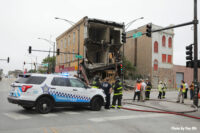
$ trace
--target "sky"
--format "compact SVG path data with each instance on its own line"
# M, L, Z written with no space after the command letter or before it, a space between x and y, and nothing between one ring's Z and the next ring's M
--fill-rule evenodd
M53 47L47 42L37 38L44 38L53 41L57 40L55 38L68 29L71 25L63 21L53 19L56 17L64 18L74 22L78 21L85 16L91 18L95 18L113 21L120 23L124 22L125 24L137 18L144 17L144 19L135 22L128 28L131 30L151 22L154 24L165 27L174 24L174 25L192 21L193 19L193 0L0 0L0 59L6 59L10 56L10 64L5 61L0 61L0 68L4 68L4 73L6 73L10 70L21 69L22 71L24 61L27 63L35 62L40 63L49 53L32 52L32 55L28 54L28 48L30 45L34 49L48 50ZM185 46L193 43L193 30L192 25L187 26L174 29L175 36L174 37L174 44L173 63L179 65L185 65ZM27 65L24 67L30 69L32 65ZM198 26L198 38L200 37L199 28ZM200 2L198 0L198 8L200 8ZM200 14L198 14L198 18L200 18ZM199 38L198 43L200 43Z

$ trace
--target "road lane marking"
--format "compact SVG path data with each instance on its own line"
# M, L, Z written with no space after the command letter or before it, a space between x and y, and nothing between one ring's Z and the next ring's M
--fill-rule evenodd
M119 116L105 117L91 118L87 120L89 120L95 122L102 122L107 121L122 120L132 119L143 118L152 118L157 117L168 116L170 115L164 114L148 114L146 115L133 115L123 116Z
M10 118L15 120L19 120L30 119L31 117L17 113L4 113L4 115Z
M69 112L64 112L64 113L72 115L76 115L81 113L78 112L68 111Z
M41 116L46 117L54 117L59 115L51 113L50 113L48 114L41 114Z

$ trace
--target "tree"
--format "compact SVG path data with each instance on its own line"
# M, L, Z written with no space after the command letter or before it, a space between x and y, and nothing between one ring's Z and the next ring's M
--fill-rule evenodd
M133 78L133 73L134 73L136 69L130 61L128 61L125 57L123 58L124 66L123 64L124 69L123 67L124 70L125 78L129 78L129 77Z
M56 57L47 57L43 59L42 64L48 64L48 68L47 71L48 73L52 73L52 70L55 70L55 65ZM53 66L53 64L54 64L54 65Z

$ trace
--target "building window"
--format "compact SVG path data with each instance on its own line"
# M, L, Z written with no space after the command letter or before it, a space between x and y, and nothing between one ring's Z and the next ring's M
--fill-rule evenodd
M75 32L73 32L73 44L75 44Z
M156 40L154 43L154 53L158 53L158 42Z
M62 64L62 55L60 55L60 64Z
M68 47L67 46L67 39L65 37L64 48Z
M154 62L154 71L157 71L158 69L158 60L155 59Z
M172 55L168 55L168 63L172 64Z
M70 45L70 34L68 37L68 48Z
M166 38L163 34L162 41L162 46L165 47L166 45Z
M165 63L166 63L166 54L162 54L162 62Z
M172 39L173 38L169 37L168 42L168 47L171 48L172 48Z
M68 66L70 66L70 55L68 53L67 58Z
M72 59L72 61L74 61L75 55L76 54L71 55L73 56ZM74 53L74 49L73 47L73 52L71 53Z
M63 57L64 55L64 62L63 62L65 65L66 61L66 57L65 59L66 55L64 53Z
M64 48L63 47L63 40L61 40L61 44L60 49Z

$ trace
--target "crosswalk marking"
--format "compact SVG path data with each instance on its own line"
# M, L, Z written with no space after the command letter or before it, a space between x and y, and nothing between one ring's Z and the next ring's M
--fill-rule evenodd
M4 115L10 118L15 120L19 120L30 119L31 117L17 113L4 113Z
M123 116L119 116L105 117L93 118L87 119L94 122L102 122L107 121L122 120L132 119L141 118L151 118L165 116L169 116L165 114L148 114L146 115L133 115Z

